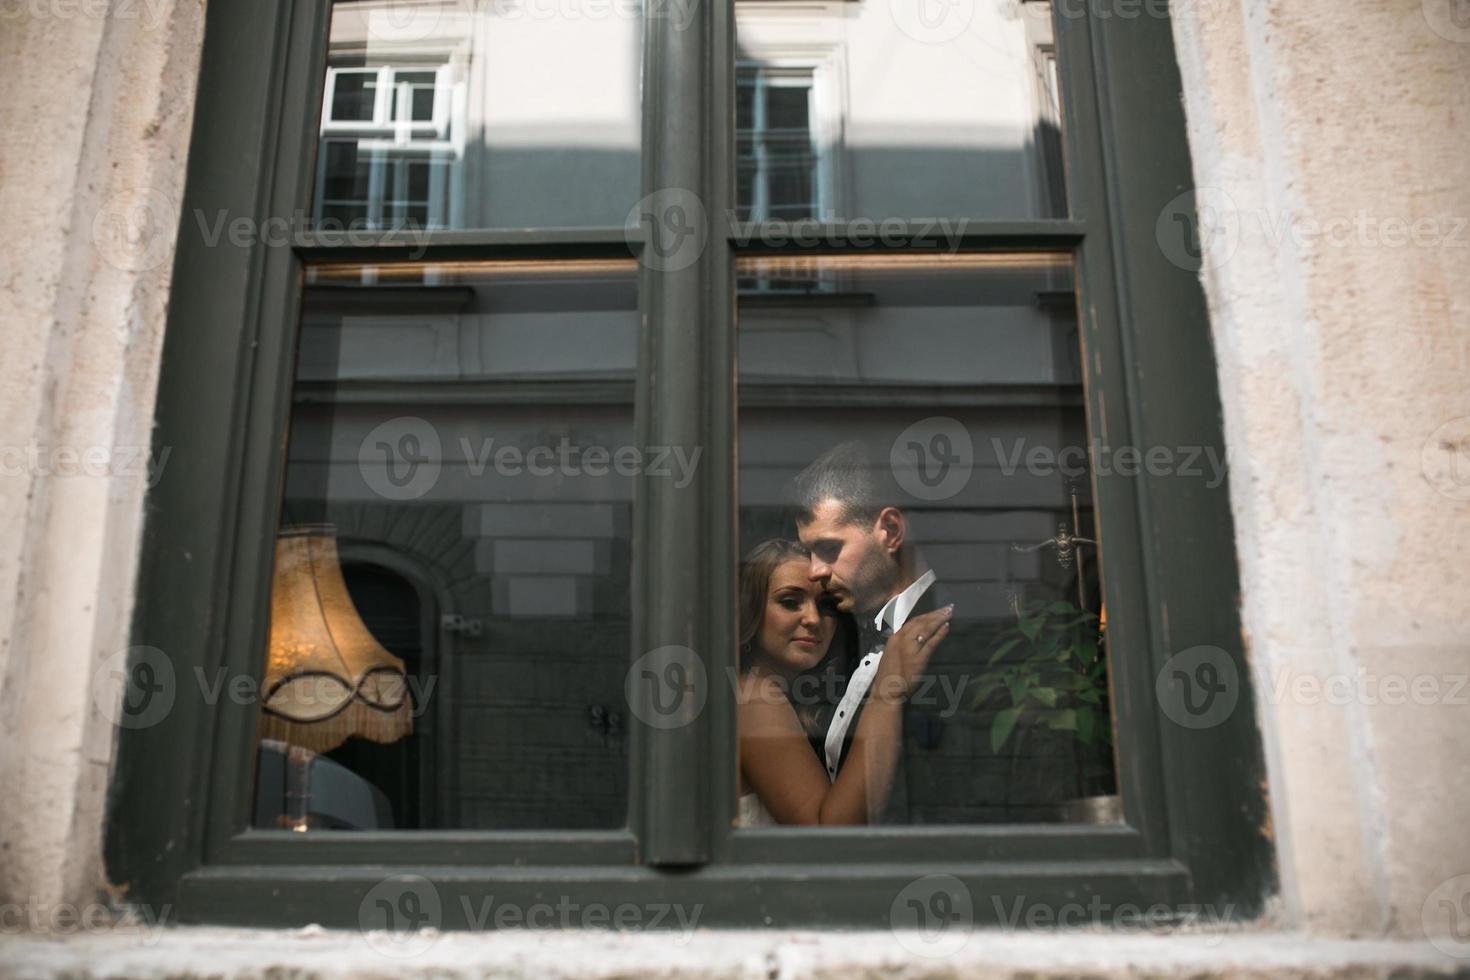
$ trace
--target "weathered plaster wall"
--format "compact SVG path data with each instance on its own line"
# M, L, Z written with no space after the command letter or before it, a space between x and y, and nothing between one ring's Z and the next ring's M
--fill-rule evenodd
M92 898L100 882L100 830L114 731L93 696L94 673L127 643L146 472L133 452L147 450L202 29L201 0L138 0L130 3L38 2L0 6L0 211L7 223L0 249L0 315L6 352L0 363L0 541L0 797L0 902L44 902ZM122 688L103 670L101 703Z
M1332 930L1417 933L1426 899L1443 881L1470 871L1469 695L1458 680L1470 667L1470 412L1470 235L1470 18L1457 27L1453 0L1178 0L1174 22L1204 234L1204 278L1218 354L1242 578L1243 616L1266 739L1285 911L1294 924ZM1390 677L1420 686L1401 697ZM1329 685L1313 694L1312 678Z

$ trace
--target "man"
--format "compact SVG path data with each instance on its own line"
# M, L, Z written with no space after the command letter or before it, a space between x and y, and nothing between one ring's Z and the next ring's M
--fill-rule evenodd
M898 504L903 498L886 467L879 469L861 443L847 441L822 455L796 477L797 529L800 540L811 552L810 579L822 582L841 608L854 614L861 631L859 657L824 740L824 761L829 778L835 778L850 741L847 736L862 708L883 655L885 641L912 616L939 607L935 576L913 542L907 518Z

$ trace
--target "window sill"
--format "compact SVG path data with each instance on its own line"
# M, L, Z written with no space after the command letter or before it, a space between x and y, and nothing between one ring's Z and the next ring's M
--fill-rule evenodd
M1075 977L1238 978L1395 976L1404 978L1458 975L1470 962L1449 957L1425 941L1339 939L1250 929L1222 932L1197 928L1156 935L1145 928L1127 935L1093 931L1027 932L976 929L955 951L935 956L916 953L914 933L867 932L719 931L697 929L692 932L520 931L415 934L419 941L394 950L389 934L326 930L313 926L294 931L193 927L75 932L62 937L33 933L10 937L5 948L9 975L32 977L209 977L309 976L322 978L388 974L399 978L621 976L780 978L802 976L853 977L909 968L934 978L1026 976L1038 980Z

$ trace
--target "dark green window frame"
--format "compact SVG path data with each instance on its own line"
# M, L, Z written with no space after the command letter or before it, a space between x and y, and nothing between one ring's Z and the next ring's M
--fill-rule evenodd
M172 905L180 922L355 926L362 897L389 872L422 873L459 900L444 901L444 928L467 928L464 909L572 893L582 902L698 902L702 925L888 928L892 899L918 876L942 871L971 888L977 922L991 921L1019 895L1034 906L1098 898L1109 906L1206 903L1251 918L1275 886L1259 735L1248 688L1225 723L1201 730L1174 725L1157 709L1153 679L1172 653L1204 643L1225 649L1245 682L1229 489L1170 477L1098 475L1098 516L1108 550L1107 604L1113 649L1139 652L1113 661L1124 824L971 827L882 827L731 835L735 780L733 703L714 695L695 723L679 730L632 729L629 827L611 832L280 832L248 828L255 705L180 696L160 724L120 731L105 844L109 875L134 901ZM133 642L165 650L187 695L193 670L255 676L265 639L304 260L406 259L422 244L387 232L374 244L348 248L306 239L290 247L207 247L194 214L264 219L309 213L312 156L326 55L329 0L254 0L210 4L157 408L156 444L172 448L170 475L149 494ZM703 196L708 246L695 264L672 272L640 267L643 322L635 411L641 445L702 445L707 463L683 490L644 476L638 486L634 534L634 651L681 643L699 651L714 678L734 651L736 545L734 255L751 230L723 226L733 193L733 0L695 4L688 25L654 17L645 22L643 192L682 186ZM1116 444L1223 448L1214 357L1197 275L1170 264L1155 238L1155 219L1192 182L1169 22L1073 5L1055 21L1069 158L1066 220L971 222L964 249L1055 249L1075 254L1090 414ZM434 232L425 258L637 254L647 242L622 230Z

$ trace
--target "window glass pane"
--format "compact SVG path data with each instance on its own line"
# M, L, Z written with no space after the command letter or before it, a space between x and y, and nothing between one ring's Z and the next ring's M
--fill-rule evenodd
M322 221L331 222L334 227L345 228L354 228L367 227L369 221L366 205L350 203L328 203L321 208Z
M742 825L802 821L827 793L845 819L896 824L971 824L1118 818L1104 615L1071 257L1060 253L948 255L753 257L739 259L740 539L742 548L740 721ZM924 665L904 678L900 626L950 602L956 606L948 632L930 637Z
M749 134L754 124L754 101L756 90L757 69L752 66L742 65L737 68L737 92L736 119L737 131L742 134Z
M343 141L333 140L324 144L325 161L324 194L327 202L361 201L366 202L370 195L371 166L367 158L359 158L359 148L355 141Z
M806 84L801 86L771 87L766 91L768 126L773 133L778 133L784 130L791 130L800 135L808 132L809 123L807 110L810 90Z
M426 208L413 211L414 222L429 229L623 227L639 196L641 5L613 3L594 12L573 6L467 3L462 0L343 1L333 5L327 61L329 105L322 115L322 140L352 140L377 169L406 154L429 152L445 163L445 178ZM324 181L335 174L329 154L318 152L319 181L314 216L319 224L330 216ZM402 213L373 197L367 207L371 228L391 228ZM373 195L393 194L387 177L373 181ZM378 108L376 92L380 84L386 90Z
M349 71L334 72L333 101L328 119L336 122L373 121L374 115L378 73L371 71Z
M257 826L524 829L614 828L626 824L627 717L622 687L629 657L632 403L637 330L636 267L631 260L308 267L272 601L256 803Z
M432 122L436 89L436 72L395 71L393 75L394 103L393 120L404 119L417 122Z
M1027 219L1065 216L1066 210L1051 4L1034 0L977 0L973 3L891 3L886 0L827 0L795 7L780 0L738 0L736 7L738 57L742 63L737 94L737 130L758 147L777 137L788 147L798 143L811 151L798 159L789 153L781 169L758 168L753 182L740 185L737 211L742 219L803 217L830 220L958 216L975 219Z
M409 199L416 201L423 201L429 197L430 189L430 174L431 164L426 161L408 163L407 194Z
M814 216L818 205L811 118L812 75L809 69L786 70L744 63L738 67L737 107L737 216L740 220L791 219Z

